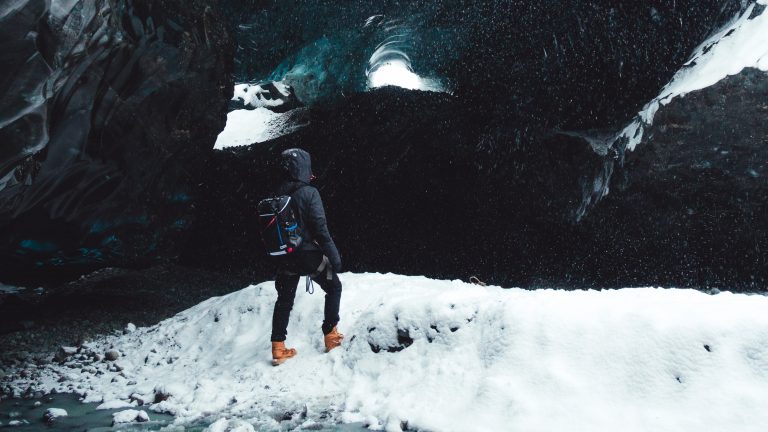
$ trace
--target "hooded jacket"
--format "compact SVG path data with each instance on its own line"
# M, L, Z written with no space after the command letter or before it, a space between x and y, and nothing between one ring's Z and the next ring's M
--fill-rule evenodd
M287 179L276 190L277 195L290 195L304 230L304 239L298 250L302 251L319 250L328 258L335 272L341 271L341 258L328 229L323 204L318 190L309 184L312 176L310 154L300 149L288 149L281 153L281 163L287 175Z

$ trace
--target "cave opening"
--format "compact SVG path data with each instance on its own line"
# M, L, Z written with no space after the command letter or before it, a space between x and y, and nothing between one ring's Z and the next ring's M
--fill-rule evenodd
M218 136L214 148L218 150L230 147L262 143L291 133L306 125L310 109L336 103L352 94L389 86L413 90L451 93L439 77L423 76L416 71L423 69L435 74L435 70L429 71L429 65L419 59L424 53L425 42L419 32L425 30L396 15L378 13L357 22L336 25L332 32L326 32L316 39L309 40L306 36L290 50L278 50L284 57L259 58L263 66L258 67L260 74L236 74L234 93L229 105L230 109L224 130ZM236 52L235 64L243 64L256 54L243 47ZM238 23L238 28L253 29L253 24ZM275 44L288 44L291 42L275 40ZM432 53L434 57L445 56L440 53ZM249 40L251 34L240 35Z

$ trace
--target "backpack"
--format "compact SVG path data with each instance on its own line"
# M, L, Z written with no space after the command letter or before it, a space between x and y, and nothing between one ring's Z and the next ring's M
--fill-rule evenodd
M261 236L267 252L271 256L285 255L293 252L301 246L303 238L299 219L293 209L291 195L282 196L264 199L258 203L259 221L261 232Z

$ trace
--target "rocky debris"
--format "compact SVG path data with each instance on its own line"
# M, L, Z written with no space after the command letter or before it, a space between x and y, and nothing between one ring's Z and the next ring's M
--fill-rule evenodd
M66 410L58 408L50 408L46 410L44 416L43 414L43 419L45 423L50 424L54 423L57 418L69 416Z
M101 352L105 348L92 346L86 342L77 348L68 346L60 346L52 364L49 360L37 361L33 357L27 358L27 362L17 360L23 358L28 353L20 353L13 358L2 361L9 365L7 369L11 375L3 377L0 383L0 395L12 397L20 397L28 399L42 399L48 391L52 393L56 390L86 394L89 380L107 373L120 373L115 378L126 379L122 372L126 366L115 361L103 362ZM54 386L44 386L40 384L47 379L60 385ZM122 357L119 351L110 349L112 358ZM61 365L53 368L54 364ZM67 370L72 372L63 372Z
M98 374L99 371L94 367L93 366L89 366L81 369L81 373L87 373L94 374Z
M113 414L113 426L121 424L132 423L141 423L151 421L146 411L132 410L125 410Z
M75 347L61 346L57 351L54 357L54 360L60 363L62 363L66 361L72 356L78 352L78 349Z
M116 361L121 355L118 351L114 350L110 350L106 351L105 356L104 356L107 361Z
M125 328L124 330L124 334L127 334L135 332L137 328L135 324L131 323L128 323Z
M9 384L7 384L0 388L0 396L4 397L5 398L14 398L16 395L16 391L14 387Z
M131 402L135 402L137 405L141 406L146 404L150 399L149 397L136 393L132 393L129 399Z
M25 307L11 304L0 304L0 394L4 394L3 387L23 369L29 369L33 374L44 369L51 362L59 348L77 346L71 342L79 340L92 341L103 335L122 333L128 323L133 323L137 328L148 326L213 296L223 295L248 284L254 278L246 275L235 276L171 265L165 265L142 270L104 269L72 282L47 288L45 296L37 297ZM78 347L80 351L63 363L76 359L83 365L102 362L106 348L97 348L87 342ZM36 317L37 326L27 330L15 325L24 317ZM113 306L103 306L109 300L117 297L122 300ZM145 302L148 297L154 298L150 305ZM82 301L81 293L89 301Z
M168 400L171 396L170 392L166 390L164 386L159 386L154 389L154 398L153 402L156 403L160 403L160 402Z

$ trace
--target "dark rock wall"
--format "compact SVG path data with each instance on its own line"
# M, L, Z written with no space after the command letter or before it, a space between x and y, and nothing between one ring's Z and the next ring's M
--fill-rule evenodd
M494 114L503 122L524 120L549 128L574 129L579 130L620 126L659 91L700 42L743 9L746 3L739 1L602 1L560 0L555 2L505 1L485 2L481 6L466 0L465 7L473 12L462 17L471 30L468 34L470 49L463 51L458 61L451 65L451 77L457 84L459 95L479 103L490 98L497 100Z
M726 78L712 87L676 99L659 110L653 124L635 151L625 153L625 165L618 170L612 181L610 194L587 219L584 229L587 233L595 229L610 233L618 240L604 250L605 267L627 268L636 283L694 286L739 286L747 289L764 290L768 281L768 264L766 252L768 245L768 106L768 73L746 68L741 74Z
M2 16L2 51L11 66L0 87L13 97L2 100L4 111L31 112L0 128L3 137L0 174L7 181L0 185L0 272L44 268L47 275L62 269L79 273L84 267L141 263L159 250L173 256L177 234L190 222L196 179L215 138L225 124L227 99L231 96L232 44L219 9L205 1L76 1L70 11L51 10L45 1L28 0Z

